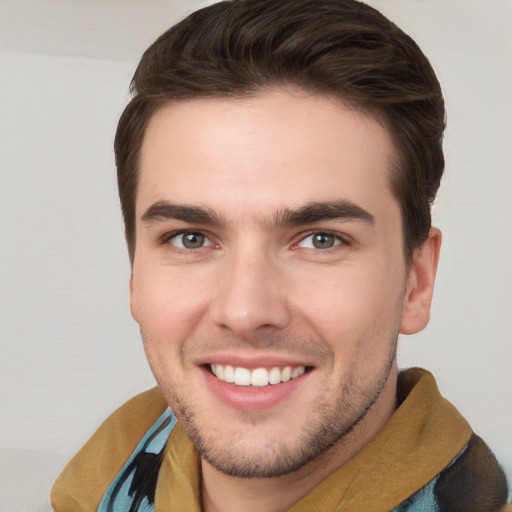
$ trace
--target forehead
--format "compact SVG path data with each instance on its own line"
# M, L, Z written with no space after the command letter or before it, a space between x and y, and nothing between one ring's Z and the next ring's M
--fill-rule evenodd
M235 214L250 212L260 214L285 207L294 208L313 201L348 199L367 208L379 209L379 203L394 202L390 187L390 171L395 153L389 134L376 120L330 97L308 94L302 91L272 90L253 97L200 99L172 102L156 112L148 124L142 148L137 203L138 216L153 203L163 200L184 204L198 204Z

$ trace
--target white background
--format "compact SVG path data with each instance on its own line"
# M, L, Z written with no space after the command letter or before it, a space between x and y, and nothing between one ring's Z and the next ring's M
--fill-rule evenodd
M132 395L153 385L136 328L128 312L128 265L117 198L112 144L116 122L127 100L127 85L143 50L161 33L185 13L209 2L204 1L136 0L0 0L0 230L1 241L0 464L0 512L48 510L47 490L63 465L91 434L106 415ZM376 0L370 1L414 37L431 60L444 87L448 111L448 128L445 142L447 171L434 213L435 224L443 230L444 238L431 324L422 334L400 340L400 366L420 365L433 370L443 394L453 402L496 453L512 478L512 444L509 432L512 421L512 205L512 129L512 4L510 0Z

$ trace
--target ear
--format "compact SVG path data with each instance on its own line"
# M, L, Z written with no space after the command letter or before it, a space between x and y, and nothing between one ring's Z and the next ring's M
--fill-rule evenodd
M440 230L436 228L431 228L428 238L421 247L416 250L414 254L413 259L406 283L406 287L400 331L403 334L413 334L418 332L425 328L429 320L433 291L440 251L442 236Z
M137 303L136 295L134 289L134 285L133 281L134 279L133 270L130 276L129 286L130 294L130 310L132 318L138 323L138 319L137 310L138 310Z

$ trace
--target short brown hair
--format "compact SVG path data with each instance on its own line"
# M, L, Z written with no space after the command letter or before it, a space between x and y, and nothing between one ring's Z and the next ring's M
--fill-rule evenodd
M436 195L444 169L442 140L445 123L444 103L439 83L429 62L415 42L375 9L356 0L226 0L196 11L159 37L145 52L131 82L132 99L121 116L115 139L115 150L119 190L129 254L132 261L135 248L135 208L140 152L147 124L155 111L170 101L194 98L239 96L257 93L268 88L292 85L314 93L336 96L378 119L389 130L397 150L398 160L391 174L392 190L401 207L406 261L410 262L415 249L426 240L431 224L431 205Z

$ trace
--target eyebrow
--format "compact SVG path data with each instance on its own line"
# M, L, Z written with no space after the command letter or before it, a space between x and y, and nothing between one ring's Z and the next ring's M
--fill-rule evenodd
M296 209L291 209L287 208L278 212L274 222L274 226L296 225L311 224L317 222L329 220L353 220L362 221L370 225L375 224L375 217L370 213L350 200L342 199L343 200L324 202L312 202Z
M149 224L166 220L180 220L185 222L217 226L225 226L226 222L210 208L175 204L165 201L158 201L148 208L141 218L143 222Z
M340 220L344 221L353 220L362 221L370 225L375 224L375 216L346 198L338 201L320 202L312 202L298 208L286 208L279 210L268 225L275 228L302 225L329 220ZM227 223L223 218L210 208L206 207L174 204L163 200L155 203L148 208L141 218L144 223L149 224L167 220L180 220L185 222L222 227L226 227Z

